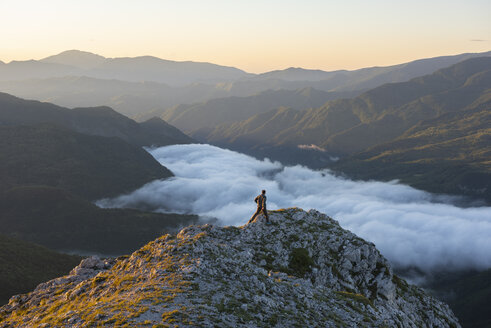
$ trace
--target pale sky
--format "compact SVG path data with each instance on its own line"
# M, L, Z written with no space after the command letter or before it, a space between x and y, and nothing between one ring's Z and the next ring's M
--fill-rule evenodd
M240 68L255 73L290 67L330 70L392 65L417 59L470 52L491 51L491 0L412 0L408 1L364 0L190 0L169 1L163 0L0 0L0 60L7 62L14 60L40 59L70 49L89 51L107 57L129 57L149 55L171 60L187 60L208 62Z

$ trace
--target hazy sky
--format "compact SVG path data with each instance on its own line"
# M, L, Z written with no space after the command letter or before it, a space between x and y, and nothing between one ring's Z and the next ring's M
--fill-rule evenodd
M151 55L167 59L202 61L238 67L251 72L259 72L293 66L329 70L344 68L349 69L371 66L384 66L421 58L470 52L491 51L491 0L413 0L409 1L363 0L334 1L330 0L182 0L178 1L156 0L0 0L0 60L7 62L14 60L39 59L70 49L90 51L108 57Z

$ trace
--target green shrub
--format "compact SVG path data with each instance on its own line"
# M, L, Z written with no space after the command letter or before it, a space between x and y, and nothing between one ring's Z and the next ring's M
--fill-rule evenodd
M291 251L289 258L289 268L292 273L300 277L304 276L308 272L312 272L312 267L314 263L313 259L309 255L308 250L304 248L296 248Z

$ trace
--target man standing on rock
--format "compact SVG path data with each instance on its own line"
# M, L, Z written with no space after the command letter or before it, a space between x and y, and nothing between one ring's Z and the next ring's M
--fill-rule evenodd
M262 193L255 198L254 200L257 204L257 210L248 222L249 223L251 223L256 217L258 215L262 212L266 219L266 221L269 225L269 218L267 213L266 204L266 191L262 189Z

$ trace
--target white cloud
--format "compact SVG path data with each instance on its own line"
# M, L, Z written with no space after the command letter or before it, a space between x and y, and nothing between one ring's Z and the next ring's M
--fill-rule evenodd
M156 211L172 211L217 217L223 225L241 225L247 222L255 209L254 197L263 189L267 190L268 208L273 209L297 206L306 210L314 208L338 220L343 227L350 230L365 239L374 242L381 252L394 264L399 267L416 266L424 270L439 269L486 268L491 267L491 207L461 208L450 203L451 198L439 197L393 182L389 183L353 181L333 176L327 171L314 171L301 166L283 167L279 162L261 161L242 154L208 145L176 145L149 150L155 158L174 173L177 177L163 181L154 181L128 195L99 201L98 205L105 207L133 207L149 209Z

